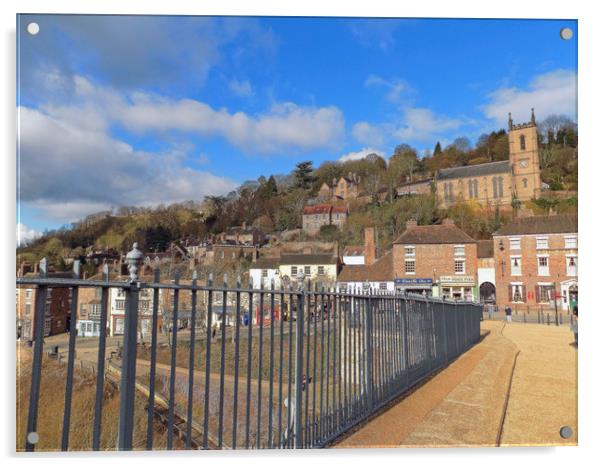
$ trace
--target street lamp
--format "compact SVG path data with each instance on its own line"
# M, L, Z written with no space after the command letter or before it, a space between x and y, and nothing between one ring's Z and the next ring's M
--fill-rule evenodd
M502 239L501 240L500 238L498 247L501 254L502 253L503 253L505 249L504 246ZM503 258L502 258L500 262L501 268L502 278L504 275L504 270L505 262Z

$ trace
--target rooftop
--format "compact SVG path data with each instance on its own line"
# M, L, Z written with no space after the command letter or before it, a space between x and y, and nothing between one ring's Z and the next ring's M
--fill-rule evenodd
M250 269L277 269L280 263L280 258L276 257L272 258L266 257L260 257L257 261L251 264Z
M470 243L475 243L475 240L455 225L451 224L443 224L439 225L417 226L409 227L393 244L440 244L455 243L459 244Z
M523 217L514 219L509 223L500 228L494 235L502 236L507 235L519 235L545 233L551 234L556 233L578 233L578 220L576 214L561 214L559 215Z
M343 256L363 256L364 254L364 246L359 246L355 245L357 246L346 246L343 252Z
M333 264L337 264L338 258L330 254L293 254L290 253L286 254L282 254L280 258L280 265L310 265Z
M375 281L390 281L394 280L393 261L392 252L390 251L370 265L344 265L337 279L340 282L352 282Z
M332 205L328 204L315 204L317 205L305 206L304 209L303 214L305 215L318 214L326 214L330 213L332 209Z
M484 176L501 173L508 173L510 170L510 165L508 160L500 161L481 164L441 169L436 177L439 180L455 179L460 178Z

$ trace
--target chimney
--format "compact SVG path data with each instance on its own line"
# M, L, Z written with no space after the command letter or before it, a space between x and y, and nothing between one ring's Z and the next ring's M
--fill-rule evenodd
M453 226L455 224L453 219L449 218L444 218L442 222L442 225Z
M410 219L406 221L406 229L409 229L417 226L417 220L415 219Z
M375 262L376 258L375 232L374 227L366 227L364 230L364 249L365 265L371 265Z

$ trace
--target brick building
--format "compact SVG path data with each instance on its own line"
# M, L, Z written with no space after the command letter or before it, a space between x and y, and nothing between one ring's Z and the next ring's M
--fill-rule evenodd
M514 198L519 201L524 202L539 196L541 189L537 127L534 114L532 109L531 121L515 125L510 115L508 123L509 160L499 161L475 165L449 168L440 170L436 178L436 190L439 201L444 208L457 201L472 200L485 205L498 205L504 207L510 207Z
M567 311L577 303L578 295L578 230L576 213L563 215L539 216L518 218L505 225L493 235L497 297L497 305L502 306L510 305L513 309L520 310L539 308L554 309L556 297L558 308Z
M44 330L44 336L54 335L67 332L69 328L70 322L71 288L48 288L44 302L45 307ZM32 340L34 335L34 312L37 294L38 292L37 288L29 286L17 286L16 290L17 324L17 332L19 337L25 340ZM71 278L73 273L67 272L48 272L47 278ZM18 276L37 276L37 273L26 272L23 268L19 272Z
M407 221L406 230L393 244L393 267L396 279L395 283L397 291L420 293L453 299L474 300L478 297L477 274L477 248L476 241L456 226L451 219L445 219L441 225L418 226L415 220Z

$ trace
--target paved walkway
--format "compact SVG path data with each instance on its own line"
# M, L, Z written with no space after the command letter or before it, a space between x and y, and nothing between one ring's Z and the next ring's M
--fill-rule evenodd
M566 327L539 326L518 323L505 326L499 321L482 322L482 329L491 331L482 341L430 380L379 416L369 422L340 442L337 448L406 446L415 447L455 446L542 445L575 444L577 432L576 413L576 349L571 345L572 335ZM571 439L563 440L559 435L560 426L570 425L575 433Z

